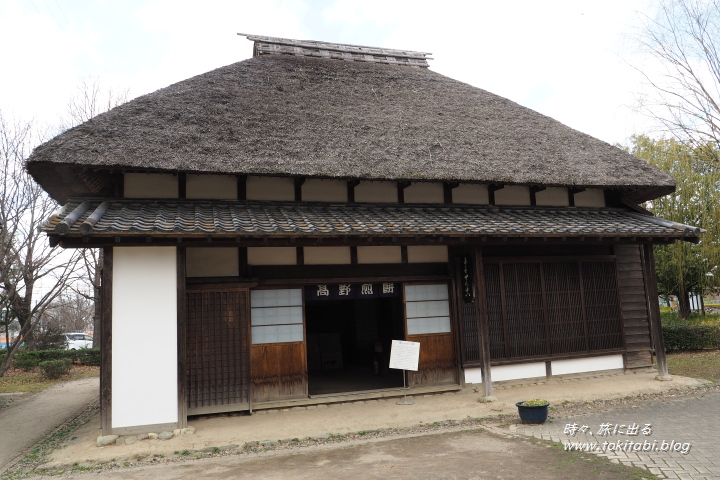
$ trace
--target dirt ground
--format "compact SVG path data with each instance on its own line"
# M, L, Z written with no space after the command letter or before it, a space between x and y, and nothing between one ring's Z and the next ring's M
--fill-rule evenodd
M613 464L593 456L565 452L555 446L533 441L499 436L480 429L475 430L412 436L339 445L197 460L127 469L65 473L62 478L85 478L110 475L114 478L145 480L160 478L169 480L207 478L222 479L255 479L259 478L300 480L307 479L415 479L422 478L445 479L504 479L529 478L541 480L567 480L581 478L608 480L648 478L644 471Z
M396 398L311 407L296 407L291 409L260 411L252 415L225 415L191 418L189 425L196 428L196 433L176 437L169 440L141 440L131 445L96 447L96 439L100 433L98 416L78 429L66 446L53 452L49 467L105 464L114 460L133 462L138 458L167 457L183 452L208 451L225 448L241 448L248 443L310 438L326 439L332 435L343 435L380 429L407 428L446 421L508 414L508 422L517 421L516 402L533 398L544 398L557 405L569 402L590 402L597 399L607 400L664 391L674 388L698 386L703 382L690 378L676 377L670 382L656 381L654 372L629 374L617 374L592 378L560 380L495 389L497 401L483 404L481 395L471 390L452 393L414 397L415 405L396 405ZM589 403L587 408L591 410L594 406Z

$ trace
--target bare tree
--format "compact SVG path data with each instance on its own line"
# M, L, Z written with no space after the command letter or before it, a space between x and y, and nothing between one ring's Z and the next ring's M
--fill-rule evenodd
M37 229L58 206L31 178L24 169L23 162L37 143L36 132L31 123L12 122L4 118L0 111L0 162L2 166L0 189L0 278L0 284L4 290L3 296L12 314L19 321L20 331L18 338L9 349L0 368L0 377L6 371L19 345L24 342L33 346L33 328L49 304L64 291L67 286L77 281L76 268L80 254L50 247L46 237Z
M95 77L87 77L80 80L77 89L77 93L67 102L67 117L63 123L65 128L70 128L85 122L96 116L128 101L129 95L129 89L121 90L117 91L110 88L104 88L101 81Z
M672 135L694 148L702 149L716 161L720 161L716 147L720 142L720 0L662 0L655 18L646 17L642 32L638 39L644 51L650 54L659 64L659 70L639 68L655 92L640 100L642 109L660 123Z
M79 293L74 290L66 290L64 293L54 299L48 306L43 313L40 323L43 328L61 332L86 332L93 328L93 311L92 296Z
M78 86L76 95L69 100L67 106L67 116L63 123L63 129L67 129L85 122L100 114L126 102L129 97L129 89L116 91L102 86L102 82L98 78L92 77L82 78ZM95 348L99 347L100 315L101 289L102 249L87 249L81 250L82 260L86 273L86 278L91 284L93 293L91 298L94 305L93 327L94 337L93 344Z

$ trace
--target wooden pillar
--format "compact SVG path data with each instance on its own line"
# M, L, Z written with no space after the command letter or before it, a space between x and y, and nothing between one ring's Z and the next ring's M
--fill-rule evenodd
M177 247L177 340L177 349L178 361L177 365L178 411L178 428L187 428L187 388L186 384L187 380L186 370L187 354L186 323L186 293L185 289L186 281L186 249L183 247Z
M645 244L642 249L643 253L643 259L646 288L646 292L650 325L651 340L656 357L658 368L658 380L669 380L671 378L668 372L664 342L661 325L661 320L658 297L656 272L654 259L653 244Z
M113 247L104 247L103 252L103 262L101 282L101 318L100 339L101 357L100 380L100 414L102 435L111 435L112 387L112 305L113 251Z
M484 394L487 398L492 396L492 384L490 358L489 329L485 301L486 297L481 247L476 246L474 251L475 265L476 298L479 330L478 333L478 338L480 349L482 378L484 390Z

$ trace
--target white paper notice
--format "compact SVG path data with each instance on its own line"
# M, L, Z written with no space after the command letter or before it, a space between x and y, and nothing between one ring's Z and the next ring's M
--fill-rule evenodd
M420 342L415 342L396 340L392 340L390 359L389 368L417 371L418 369L420 346Z

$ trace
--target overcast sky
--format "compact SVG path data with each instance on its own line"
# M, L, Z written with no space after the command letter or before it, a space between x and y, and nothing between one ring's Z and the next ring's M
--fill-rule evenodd
M549 0L485 1L303 0L39 0L0 0L0 43L3 47L0 68L0 108L5 116L57 124L82 78L97 78L105 88L129 89L131 97L142 95L190 77L252 56L252 44L237 32L432 52L431 70L510 99L610 143L624 142L631 134L650 132L646 118L634 113L635 98L644 88L640 74L630 64L643 68L631 39L643 14L652 15L654 2L643 0L553 1Z

